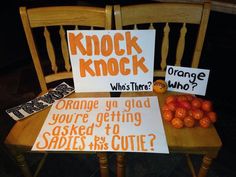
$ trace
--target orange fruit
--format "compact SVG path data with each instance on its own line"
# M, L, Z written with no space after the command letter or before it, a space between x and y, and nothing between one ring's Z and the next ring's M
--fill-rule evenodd
M193 119L194 117L196 120L200 120L202 117L203 119L204 113L202 110L198 109L194 109L192 112Z
M213 124L214 123L215 123L217 119L217 115L216 112L210 111L212 112L208 112L207 114L207 118L208 116L209 118Z
M195 123L195 119L193 117L189 116L188 116L184 118L184 125L189 128L194 127Z
M164 112L163 110L163 119L169 122L170 121L173 119L173 112L169 110L165 110Z
M163 80L156 80L153 85L153 88L154 92L159 93L165 93L166 92L168 87L166 82Z
M165 120L172 123L171 124L171 125L176 128L188 127L191 128L195 127L197 125L201 127L208 128L211 124L216 122L217 120L217 116L216 112L213 111L213 102L209 100L193 96L194 95L186 94L178 94L174 95L170 95L166 97L164 105L161 108L164 121Z
M199 120L199 122L200 126L204 128L208 128L211 124L211 120L207 117L203 117L203 118Z
M201 107L203 111L209 112L212 111L212 106L213 108L212 103L212 102L208 100L204 100L202 103Z
M166 103L161 107L162 111L169 110L168 105Z
M184 124L182 120L179 118L173 118L171 122L172 126L176 128L183 128Z
M192 117L193 115L193 110L191 108L188 112L188 115Z
M186 96L184 95L178 95L177 98L178 103L179 102L183 101L187 101L188 100Z
M185 108L179 107L177 109L176 107L175 113L175 117L182 119L184 119L184 117L186 117L188 112L187 111Z
M179 104L180 106L188 110L190 110L192 106L191 105L189 102L190 101L180 101Z
M167 104L169 110L174 111L176 110L177 106L176 102L171 102Z
M176 97L174 95L170 95L166 97L165 103L167 103L167 104L171 102L175 102L176 101Z
M194 98L191 102L192 107L195 108L201 108L201 106L202 104L200 99L196 98Z
M184 95L188 98L186 99L191 102L194 98L194 96L190 95L186 95L188 94Z

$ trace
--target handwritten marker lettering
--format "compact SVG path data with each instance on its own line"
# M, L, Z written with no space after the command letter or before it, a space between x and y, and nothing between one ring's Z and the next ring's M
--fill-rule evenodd
M139 37L133 36L132 37L130 32L126 32L124 36L122 33L116 33L113 38L110 34L102 35L101 42L97 35L85 36L81 33L76 35L73 33L69 33L69 37L71 53L73 55L77 55L78 51L85 56L89 56L93 57L97 55L101 55L107 57L111 55L114 50L117 56L121 56L123 54L132 55L132 49L134 49L138 54L142 53L142 49L137 42ZM108 75L115 76L119 74L126 75L132 74L137 75L139 70L145 73L148 72L148 69L144 62L146 58L142 57L138 57L137 55L133 55L130 59L126 57L122 57L118 59L114 58L105 59L100 58L96 60L89 59L79 58L80 74L81 77L85 77L88 75L93 76L106 76ZM126 42L126 50L120 48L120 42L124 41ZM132 68L128 67L132 60ZM85 39L85 45L80 41Z
M164 130L162 125L160 112L157 97L153 96L149 97L136 97L114 98L70 98L56 101L53 105L34 144L32 150L43 151L115 151L138 152L149 152L153 153L160 152L167 153L168 151Z
M171 66L167 66L166 73L165 81L167 82L169 91L177 91L186 93L195 94L205 95L207 82L208 81L209 71L210 70L195 68L185 67Z
M154 63L154 52L155 30L81 30L68 30L67 33L68 45L75 89L75 92L86 92L127 91L152 91L152 83Z

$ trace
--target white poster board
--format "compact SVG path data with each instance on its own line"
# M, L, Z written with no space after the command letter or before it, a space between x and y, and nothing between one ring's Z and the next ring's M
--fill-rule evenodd
M73 74L75 92L99 92L110 91L114 92L133 91L152 91L154 59L155 33L155 30L77 30L68 30L67 34L69 51Z
M200 95L205 95L208 81L209 75L210 70L205 69L191 68L187 67L167 66L165 80L168 85L168 90L171 91L175 91L180 92L193 94Z
M152 96L150 97L140 97L106 98L67 98L59 100L54 103L34 144L32 150L35 151L111 151L134 152L169 153L167 144L161 116L157 97Z

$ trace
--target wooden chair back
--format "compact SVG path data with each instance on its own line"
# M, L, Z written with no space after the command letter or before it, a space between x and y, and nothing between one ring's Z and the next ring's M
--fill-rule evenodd
M112 17L112 6L106 6L105 8L99 7L77 6L59 6L55 7L48 7L32 8L20 7L20 14L28 44L35 68L40 85L42 91L48 91L48 84L58 80L72 78L71 66L70 63L67 43L66 34L66 29L111 29ZM41 41L36 39L40 34L41 29L41 36L45 36ZM51 66L51 69L45 69L48 65ZM43 59L42 55L43 56L47 56L47 60ZM42 54L45 49L47 55ZM58 63L62 63L62 67L60 68ZM59 40L54 39L55 35ZM61 45L54 45L59 43ZM50 64L44 64L48 62ZM58 61L61 59L63 61Z
M158 3L152 3L132 5L128 5L124 6L116 5L114 7L115 25L117 30L126 29L130 29L131 26L134 29L139 29L141 23L149 27L147 29L156 29L156 45L158 45L158 41L161 37L157 34L159 32L164 35L160 41L159 51L157 51L158 47L156 47L155 60L155 68L154 77L165 77L165 70L167 65L183 66L190 65L189 67L197 68L199 64L200 59L207 27L210 10L210 3L206 2L201 4L185 3L160 2ZM188 31L188 26L197 32L195 38L191 37L189 43L186 42ZM186 63L184 59L185 54L189 54L189 50L188 52L187 49L189 45L193 46L192 53L192 57L188 58ZM171 43L171 36L178 39ZM174 51L175 54L171 56L170 50ZM173 34L172 32L178 32L178 34ZM159 54L160 59L157 58ZM180 26L178 29L178 25Z

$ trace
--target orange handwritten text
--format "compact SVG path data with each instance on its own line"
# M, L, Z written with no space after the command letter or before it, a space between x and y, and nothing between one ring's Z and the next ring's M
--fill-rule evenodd
M127 99L125 102L125 108L124 112L125 111L129 112L131 109L136 108L150 108L151 104L150 103L150 98L147 97L146 100L131 99Z
M94 109L97 109L98 107L98 102L99 104L98 100L76 100L70 99L72 100L68 99L70 100L59 100L56 104L55 108L58 110L87 110L85 111L90 112Z
M84 150L85 146L85 141L86 137L84 136L66 136L68 137L62 136L50 136L52 135L48 132L44 132L42 136L42 141L36 143L36 147L40 150L48 149L51 150L55 149L60 150L80 150L80 151Z
M141 113L139 112L133 112L135 113L127 112L128 113L121 111L113 111L111 112L99 112L96 117L96 127L101 127L103 124L104 123L112 122L117 123L131 123L135 125L136 126L140 126L142 122Z
M146 141L146 135L129 135L127 136L113 135L111 143L111 148L116 151L122 150L123 151L148 151L148 150L145 145Z
M79 50L82 55L92 56L95 55L100 55L107 56L111 55L112 52L115 51L115 54L119 56L123 55L125 53L125 49L121 49L120 46L120 42L126 42L126 51L127 55L131 55L132 53L132 48L133 50L134 48L137 53L141 53L142 51L141 47L137 44L138 38L139 37L135 36L131 36L131 32L126 32L124 36L122 33L116 33L113 38L110 34L103 35L99 42L99 37L96 35L88 36L84 36L80 31L80 33L76 35L73 33L69 33L69 43L72 56L73 55L77 55L77 49ZM85 40L85 46L82 41L82 40Z
M106 141L106 137L102 137L98 136L95 135L93 141L94 142L89 143L89 149L94 151L103 150L108 150L108 143Z
M138 56L143 53L142 49L138 43L139 38L131 33L132 32L128 31L124 33L106 34L102 35L101 37L95 34L93 35L85 35L81 32L77 34L69 33L69 40L70 50L72 55L76 55L80 54L78 59L79 61L79 67L80 77L93 76L91 77L100 76L116 76L120 74L126 76L131 74L136 75L140 72L147 73L149 70L145 63L145 58L142 56ZM114 58L115 55L119 58Z
M52 133L53 136L57 136L62 135L62 136L69 135L93 135L94 127L94 123L92 123L92 124L88 126L82 125L79 126L79 125L72 124L71 126L67 125L63 126L56 126L53 128Z
M51 119L52 121L47 124L52 125L54 125L58 123L67 123L67 124L72 122L72 123L76 124L77 123L87 123L88 121L88 115L87 113L83 114L79 114L73 113L75 114L54 114L52 115L52 119Z
M137 55L133 55L131 61L128 57L123 57L119 59L113 58L109 58L107 61L103 59L95 60L90 59L86 60L82 58L79 59L79 63L80 75L82 77L86 77L86 73L90 75L91 76L105 76L109 75L111 76L115 76L119 74L126 75L124 76L131 74L131 70L133 75L137 75L140 69L143 73L147 73L149 71L147 67L144 63L145 62L145 58L144 57L138 58L138 56ZM132 60L132 68L127 67L130 65L130 64Z

